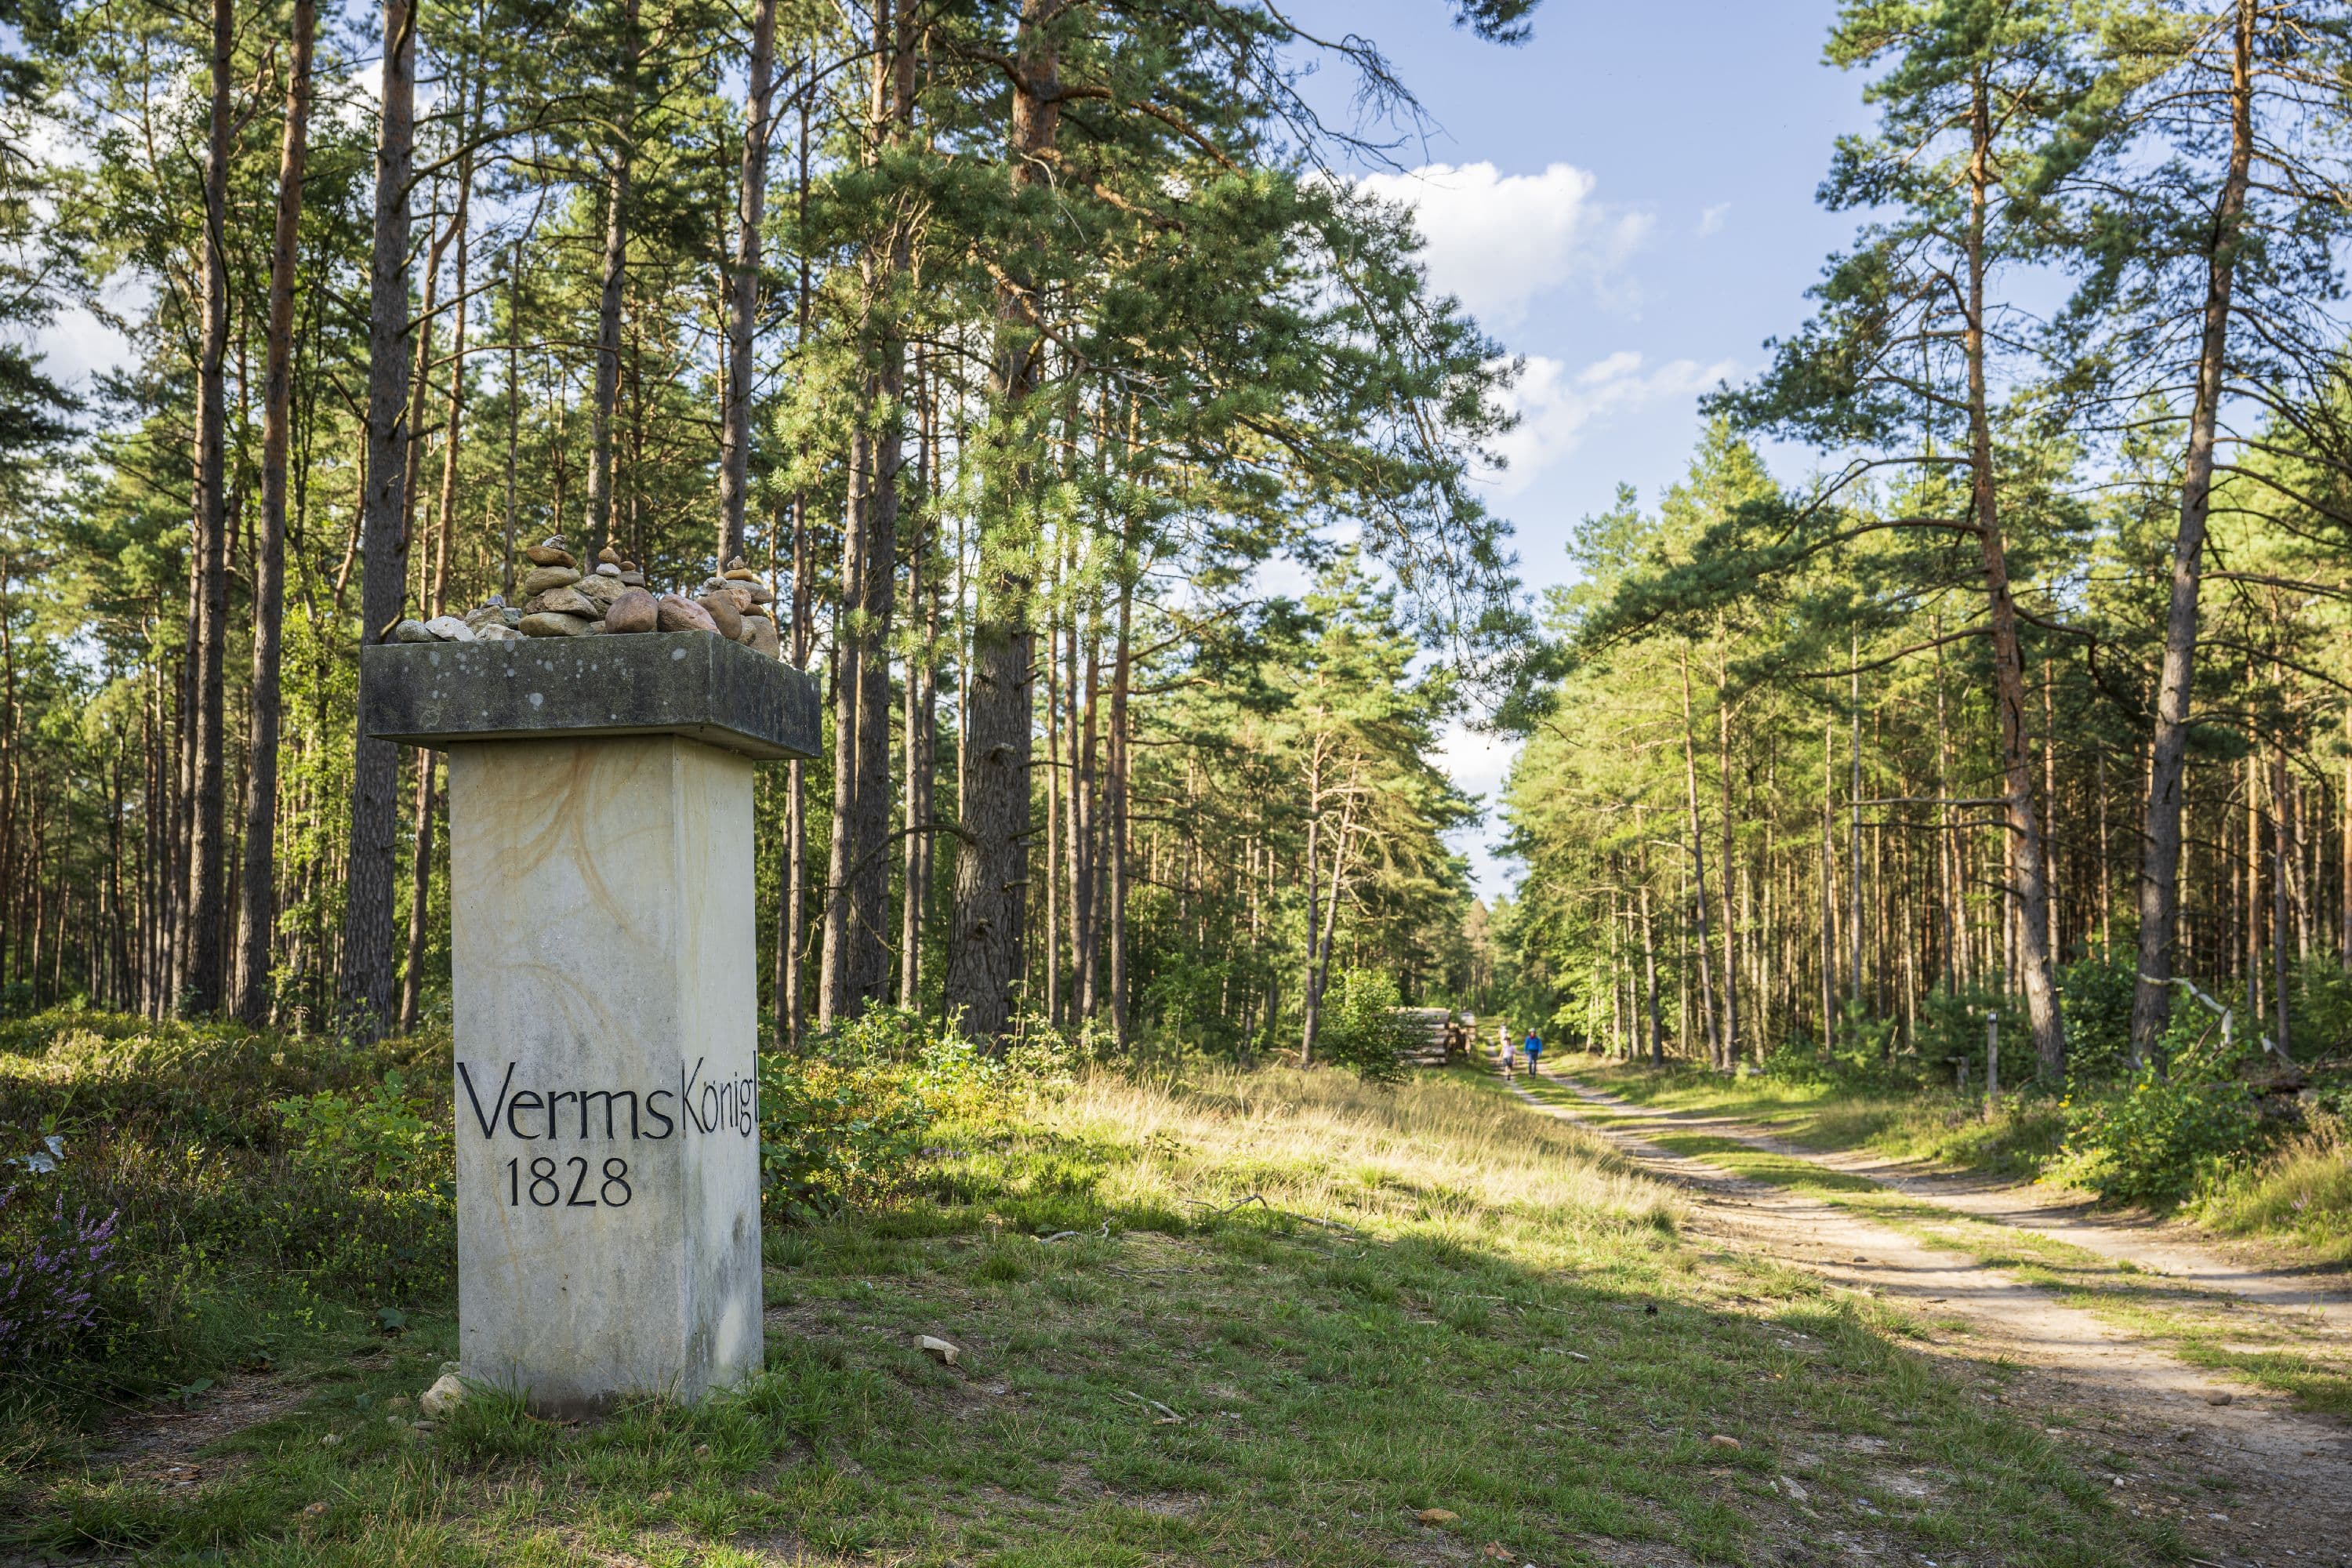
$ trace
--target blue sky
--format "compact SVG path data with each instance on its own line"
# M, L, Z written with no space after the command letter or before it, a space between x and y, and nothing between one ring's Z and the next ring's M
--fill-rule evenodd
M1523 425L1506 444L1512 467L1491 482L1491 503L1516 524L1522 573L1531 590L1569 579L1564 544L1577 519L1608 508L1621 481L1651 501L1684 471L1696 432L1698 394L1761 367L1764 340L1797 327L1824 259L1851 236L1852 219L1822 211L1812 199L1837 136L1868 125L1860 79L1822 64L1830 0L1644 0L1633 5L1550 0L1536 15L1533 40L1514 49L1485 44L1450 26L1444 0L1312 0L1289 13L1311 31L1374 38L1435 123L1431 133L1395 149L1402 170L1362 171L1381 193L1410 202L1419 214L1433 282L1458 296L1527 368L1516 397ZM1456 782L1492 802L1510 756L1501 744L1457 729L1444 755ZM1511 870L1491 853L1492 824L1461 836L1485 895L1506 889ZM1347 81L1339 67L1328 67L1313 95L1344 106Z

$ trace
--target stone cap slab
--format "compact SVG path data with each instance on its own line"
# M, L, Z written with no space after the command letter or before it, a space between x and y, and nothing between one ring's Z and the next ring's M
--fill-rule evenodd
M820 752L818 702L809 676L754 649L702 631L473 642L387 643L362 647L360 703L362 731L374 738L434 748L477 741L676 734L759 760L816 757Z

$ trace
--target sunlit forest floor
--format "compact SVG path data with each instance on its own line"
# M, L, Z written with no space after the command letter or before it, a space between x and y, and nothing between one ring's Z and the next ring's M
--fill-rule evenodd
M2010 1367L1921 1351L1929 1325L1880 1300L1683 1235L1684 1202L1586 1131L1546 1116L1462 1071L1380 1089L1335 1073L1274 1069L1143 1083L1105 1075L1024 1091L936 1137L935 1164L915 1196L769 1236L767 1370L747 1387L689 1410L652 1403L579 1426L539 1421L488 1394L430 1423L414 1406L457 1342L446 1303L394 1311L313 1293L300 1310L262 1309L167 1401L84 1405L79 1418L16 1384L1 1528L23 1560L342 1563L1370 1563L1915 1561L2098 1564L2181 1560L2175 1527L2115 1506L2096 1433L2009 1398ZM960 1347L952 1366L914 1347L925 1333Z

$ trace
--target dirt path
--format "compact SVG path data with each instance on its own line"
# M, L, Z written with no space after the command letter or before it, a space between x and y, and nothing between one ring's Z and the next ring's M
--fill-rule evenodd
M2097 1212L2087 1198L2001 1180L1950 1172L1861 1152L1810 1150L1748 1122L1714 1113L1647 1108L1561 1076L1555 1079L1591 1103L1647 1121L1736 1140L1763 1152L1806 1161L1840 1173L1862 1176L1901 1194L2081 1247L2112 1262L2123 1263L2196 1287L2303 1316L2332 1331L2352 1335L2352 1280L2340 1269L2321 1265L2284 1266L2179 1224Z
M1702 1160L1675 1154L1641 1135L1637 1124L1677 1130L1707 1121L1652 1113L1562 1078L1558 1080L1606 1116L1539 1102L1517 1082L1512 1088L1530 1106L1590 1126L1653 1173L1683 1188L1694 1206L1690 1232L1735 1250L1763 1255L1903 1306L1922 1321L1960 1330L1930 1334L1936 1352L1980 1363L2006 1363L2024 1373L2000 1399L2089 1429L2120 1506L2177 1521L2195 1563L2352 1568L2352 1431L2190 1367L2037 1287L1820 1199L1733 1174ZM1810 1160L1819 1156L1772 1141L1757 1146ZM1738 1136L1717 1124L1706 1129L1719 1136Z

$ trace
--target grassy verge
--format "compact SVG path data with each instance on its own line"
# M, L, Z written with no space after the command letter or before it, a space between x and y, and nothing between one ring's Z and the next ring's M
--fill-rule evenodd
M322 1323L307 1360L280 1366L283 1406L195 1456L194 1481L149 1453L125 1464L102 1427L75 1458L48 1457L6 1474L0 1539L21 1549L238 1563L966 1563L1032 1568L1054 1564L1625 1561L1620 1542L1704 1562L1773 1562L1853 1549L1884 1561L1948 1555L2056 1564L2179 1560L2171 1525L2125 1516L2063 1441L1980 1396L1999 1370L1932 1361L1906 1344L1917 1324L1800 1274L1701 1252L1679 1238L1675 1204L1585 1133L1454 1077L1372 1089L1334 1074L1276 1070L1154 1087L1108 1078L1014 1094L986 1116L947 1130L917 1197L769 1237L769 1365L751 1386L688 1411L651 1403L583 1426L542 1423L488 1395L426 1431L407 1406L454 1344L454 1323L420 1310L394 1332ZM918 1332L962 1347L952 1367L909 1348Z
M2252 1307L2237 1298L2159 1277L2054 1238L2035 1235L1890 1190L1861 1175L1833 1170L1799 1157L1761 1151L1726 1136L1644 1126L1640 1135L1662 1149L1828 1202L2051 1290L2065 1301L2154 1342L2192 1365L2230 1373L2249 1384L2287 1394L2304 1408L2352 1417L2352 1361L2321 1347L2289 1316ZM1536 1087L1538 1099L1596 1114L1560 1085Z

